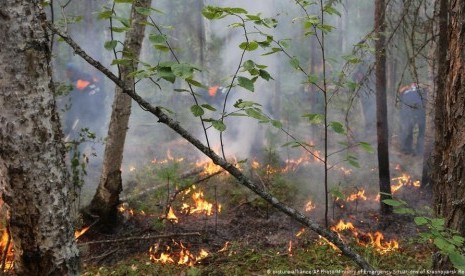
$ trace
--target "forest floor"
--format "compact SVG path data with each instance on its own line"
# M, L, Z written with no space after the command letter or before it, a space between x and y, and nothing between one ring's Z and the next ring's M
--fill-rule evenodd
M121 223L111 234L98 233L92 227L78 239L81 256L83 275L256 275L279 274L318 274L353 275L359 269L355 263L343 255L327 241L271 207L259 197L239 185L225 173L216 174L210 178L196 174L193 178L184 178L180 172L188 170L191 165L188 161L170 157L172 162L157 161L139 170L127 184L126 203L120 209ZM394 214L386 217L379 217L379 202L376 183L377 172L370 169L354 171L341 167L340 184L333 189L329 204L328 223L336 233L379 270L417 273L430 268L433 245L418 240L418 230L411 215ZM294 166L292 170L272 170L273 166L267 166L249 161L245 166L248 175L281 200L301 211L320 224L324 225L324 199L320 189L305 187L297 180L311 181L310 176L317 166L310 162ZM409 207L419 211L430 205L430 195L418 187L418 174L408 175L402 165L397 164L392 167L392 175L395 198L405 200ZM412 164L412 156L395 155L393 161L401 160L406 164ZM176 219L168 214L169 205ZM160 184L152 190L154 181ZM345 199L335 199L342 194ZM278 162L278 167L283 167L283 163ZM160 164L167 164L160 170ZM203 164L206 172L208 166ZM353 178L349 174L358 176Z

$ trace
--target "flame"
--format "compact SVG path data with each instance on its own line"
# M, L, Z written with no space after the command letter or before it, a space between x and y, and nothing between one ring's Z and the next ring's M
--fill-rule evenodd
M405 186L412 186L416 188L420 187L420 181L418 180L413 181L411 176L405 173L402 173L401 176L393 178L391 180L398 183L396 183L391 185L391 189L392 193L394 193L398 191L401 188Z
M344 223L344 221L342 220L340 220L337 225L331 227L330 230L337 232L340 232L346 230L353 230L355 229L354 225L350 222Z
M213 211L220 212L221 212L221 204L218 204L215 209L213 204L211 203L206 200L205 200L203 191L195 191L197 187L193 186L192 185L192 189L185 191L184 195L188 195L191 191L193 192L191 198L193 202L193 206L189 205L189 204L184 202L180 210L187 214L199 213L203 213L209 216L213 215Z
M305 232L305 228L303 228L297 232L295 236L298 237L299 237Z
M8 271L13 269L14 265L14 253L13 244L9 236L7 229L4 229L1 240L0 241L0 252L3 252L6 246L8 245L6 260L5 261L4 272Z
M75 232L75 238L76 240L83 235L89 230L90 226L88 226L83 228L79 230L76 230Z
M159 253L159 257L157 259L158 251L158 244L153 245L149 250L150 261L158 263L169 264L167 263L182 265L192 266L199 261L205 258L209 255L207 251L202 248L197 256L192 253L186 248L182 242L177 242L173 241L173 248L167 245L166 244L164 252Z
M136 167L134 166L130 166L129 169L130 172L134 172L136 169Z
M261 165L258 161L254 160L253 160L251 164L251 166L253 169L257 169L261 167Z
M364 233L355 228L351 222L344 223L341 219L336 225L331 227L330 230L335 231L342 240L341 232L346 230L350 230L352 234L355 238L358 244L364 246L370 246L372 247L381 254L384 254L393 251L397 250L399 248L399 244L396 240L392 240L385 242L384 239L384 235L378 231L374 233L368 232L369 233ZM324 240L329 243L326 239Z
M167 216L166 214L166 219L175 223L178 223L178 219L176 215L175 215L173 210L172 207L170 207Z
M199 167L203 168L203 170L201 174L206 175L214 174L222 169L221 167L213 163L214 162L210 160L208 161L200 161L196 162L196 166Z
M328 240L325 238L319 235L320 240L323 240L318 243L321 245L326 244L330 245L332 249L336 251L340 251L340 249Z
M392 240L387 242L383 242L384 238L384 235L380 232L378 231L374 233L368 233L367 235L369 239L368 245L369 245L376 249L376 250L382 254L384 254L389 252L394 251L399 248L399 244L396 240ZM362 242L359 241L359 244L363 245L367 245Z
M292 240L289 240L288 247L288 252L289 256L292 256L292 248L293 250L292 244Z
M316 207L314 203L310 200L306 203L305 207L305 211L308 212L309 212L315 209Z
M365 195L365 190L360 190L356 193L354 193L349 196L346 200L349 201L355 201L360 199L363 200L367 200L367 197Z
M222 252L226 251L230 244L230 243L229 241L225 242L224 246L217 252Z

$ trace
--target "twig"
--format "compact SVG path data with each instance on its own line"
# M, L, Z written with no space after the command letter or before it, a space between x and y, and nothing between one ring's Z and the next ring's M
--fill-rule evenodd
M166 238L178 237L195 236L200 236L202 235L198 232L194 232L190 233L180 233L161 235L149 236L145 236L131 237L119 239L105 240L93 241L77 244L80 246L96 244L110 243L114 243L131 241L148 240Z

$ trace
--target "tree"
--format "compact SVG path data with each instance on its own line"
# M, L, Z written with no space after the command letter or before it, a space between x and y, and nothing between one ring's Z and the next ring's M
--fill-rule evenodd
M131 99L128 95L124 94L120 87L116 87L112 112L105 149L102 172L97 190L90 204L89 209L90 213L99 216L99 224L103 230L110 230L117 220L117 207L119 203L119 195L122 189L121 167L126 134L128 127L129 119L131 112ZM130 60L129 64L121 64L119 68L121 79L125 82L128 87L135 87L134 78L129 74L137 70L137 63L140 53L144 36L145 26L144 22L147 20L147 13L140 11L151 7L151 0L138 0L133 3L131 13L132 28L128 30L124 44L123 49L122 59Z
M437 89L435 111L435 139L434 162L431 180L433 188L434 210L436 216L445 218L445 226L457 231L460 235L465 236L465 180L464 167L465 149L464 144L465 122L465 103L464 99L465 91L465 74L463 48L465 41L463 34L463 23L465 19L465 1L461 0L455 1L440 0L439 22L438 62L438 74L442 74L437 78ZM450 260L445 256L436 255L433 261L433 269L448 270L452 267ZM448 49L443 53L441 49Z
M377 117L378 162L379 172L379 181L381 195L380 200L381 207L380 211L383 216L392 212L392 208L384 203L383 200L391 198L390 174L389 165L389 149L387 112L386 93L386 65L385 32L385 0L377 0L375 6L375 31L377 35L377 39L375 44L376 54L376 63L375 67L376 83L376 95Z
M0 69L2 73L0 80L0 106L2 110L0 117L0 181L3 199L9 211L8 225L14 245L15 259L15 272L19 275L74 275L78 273L78 252L76 247L70 213L70 193L69 180L64 160L65 151L58 117L55 107L51 77L49 41L43 24L44 14L36 2L8 0L3 2L0 8L0 28L3 38L0 42Z

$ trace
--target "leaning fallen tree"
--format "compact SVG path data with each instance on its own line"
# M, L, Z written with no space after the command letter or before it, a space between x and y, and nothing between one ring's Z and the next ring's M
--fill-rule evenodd
M145 100L132 89L126 86L124 82L99 62L91 57L72 39L66 34L62 32L49 22L47 22L47 27L53 32L61 37L76 53L90 64L103 73L143 108L157 117L159 122L164 124L176 132L207 156L217 165L218 165L235 177L239 183L248 188L258 195L274 207L307 227L332 243L346 256L355 262L359 267L363 269L368 273L375 270L367 261L352 248L344 243L336 234L321 226L297 210L284 204L269 193L262 189L247 177L235 166L219 156L212 150L192 135L177 122L168 116L161 107L155 107Z

